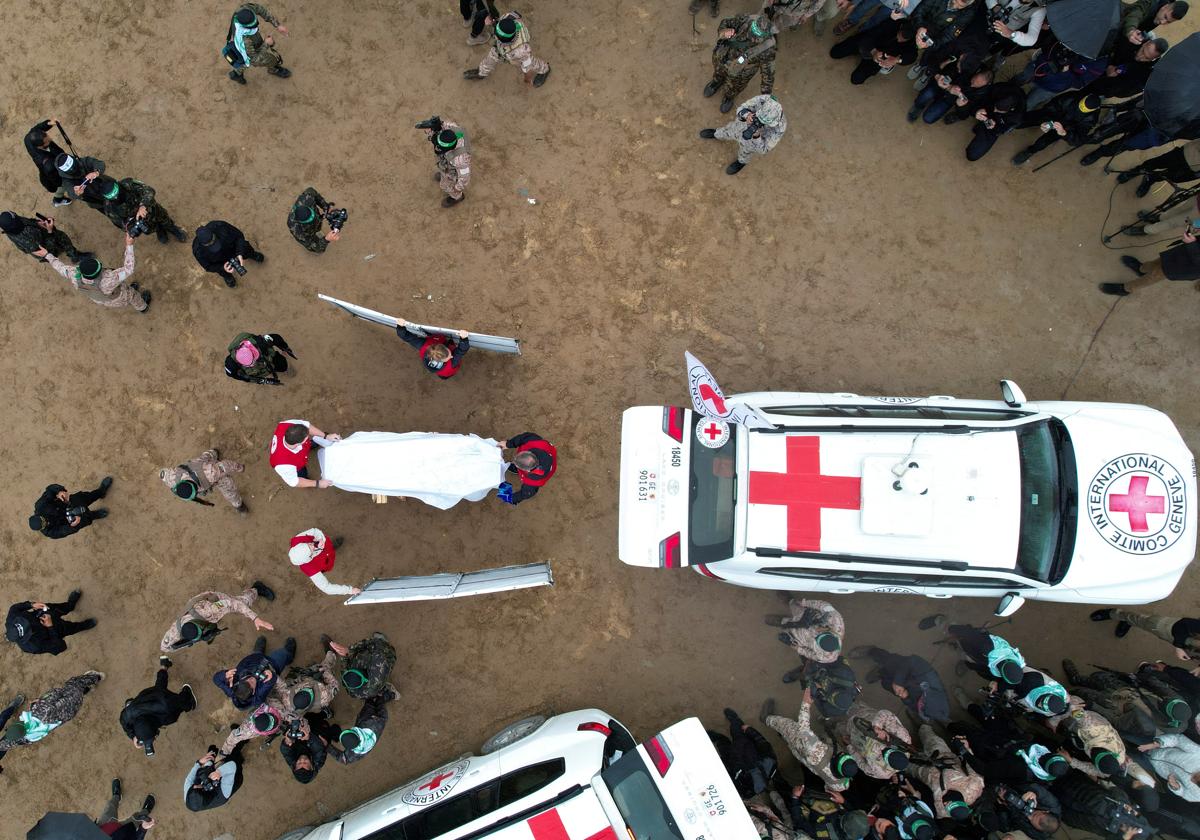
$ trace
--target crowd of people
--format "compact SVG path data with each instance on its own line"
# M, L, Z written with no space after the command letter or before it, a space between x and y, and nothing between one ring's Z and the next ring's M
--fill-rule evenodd
M1095 609L1093 622L1114 621L1117 638L1137 627L1169 643L1181 664L1149 660L1132 672L1093 666L1089 674L1069 659L1061 661L1062 680L1028 664L1020 650L990 628L951 623L942 613L922 619L919 629L930 632L933 648L952 652L955 681L949 691L930 659L867 645L844 650L845 622L833 604L816 599L792 599L788 615L768 615L765 620L800 657L800 665L782 677L803 691L785 710L774 697L764 701L759 716L763 731L748 725L734 709L725 709L730 734L709 732L764 840L1048 840L1062 824L1113 840L1132 840L1158 833L1184 838L1200 838L1200 667L1185 667L1200 658L1200 620L1161 616L1117 609ZM864 684L877 683L900 702L900 713L871 705L862 695ZM794 774L783 773L777 754L763 730L777 733L798 765Z

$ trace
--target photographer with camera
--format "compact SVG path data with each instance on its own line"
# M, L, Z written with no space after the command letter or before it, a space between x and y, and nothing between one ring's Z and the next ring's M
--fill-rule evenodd
M135 238L143 234L153 232L160 243L166 243L170 234L180 242L187 241L187 233L175 223L165 209L157 202L155 189L133 178L126 178L119 181L104 176L92 186L104 199L103 212L113 224Z
M225 630L217 625L227 615L237 613L252 621L256 629L263 631L274 630L274 626L259 616L251 607L259 596L269 602L276 600L274 591L261 581L256 580L248 589L236 596L214 591L205 591L189 599L182 613L164 635L159 648L165 653L185 649L201 642L211 644L219 633Z
M182 714L196 709L197 701L190 685L185 683L179 693L168 690L169 669L173 663L167 656L159 656L160 666L153 686L142 690L134 697L126 700L119 717L119 722L125 734L136 748L143 750L146 756L154 756L154 740L162 729L175 723Z
M280 334L265 334L259 335L242 332L238 334L228 346L228 355L225 360L224 369L227 376L234 379L257 384L283 385L278 375L282 373L291 375L295 373L294 367L290 367L286 357L296 360L296 355Z
M1155 832L1126 791L1112 784L1097 781L1078 771L1073 771L1054 784L1054 790L1061 805L1062 820L1068 825L1110 840L1130 840L1142 836L1147 836Z
M222 220L213 220L197 228L192 243L193 256L206 272L218 274L229 288L237 286L236 275L245 276L245 257L261 263L266 257L251 245L238 228Z
M266 7L256 3L244 3L236 9L231 18L222 54L232 67L228 74L229 78L239 84L246 85L244 71L247 66L265 66L269 74L282 78L290 78L290 70L284 67L282 58L275 48L274 38L269 35L264 37L260 32L260 19L269 22L281 35L288 36L290 31L276 19Z
M91 256L83 256L77 265L63 263L42 247L33 252L34 256L42 257L58 274L71 282L72 286L98 305L108 308L119 308L130 307L141 313L147 312L151 299L151 292L141 290L137 283L125 283L135 270L134 237L127 232L125 236L125 249L122 267L118 269L106 269L98 258Z
M701 130L699 136L703 139L717 139L737 142L738 154L736 160L726 167L726 174L737 175L755 155L765 155L774 148L787 130L787 121L780 103L771 95L760 95L744 102L739 106L735 119L719 129L706 128Z
M1049 788L1037 782L1018 785L996 783L989 788L994 794L988 806L994 809L1001 833L1020 831L1033 840L1048 840L1060 828L1062 811L1059 801Z
M210 745L206 753L198 759L191 769L184 782L184 802L188 810L195 812L216 808L226 804L243 784L244 778L242 771L244 742L237 745L227 757L221 758L216 745Z
M435 180L446 195L441 205L445 209L461 203L470 180L471 155L468 139L459 124L435 116L416 124L415 128L423 129L433 148L436 160Z
M248 515L248 508L241 497L231 476L244 471L244 465L230 459L221 459L218 449L210 449L178 466L160 469L159 474L160 479L178 499L211 507L212 503L202 498L215 488L242 517Z
M289 212L287 225L294 238L309 251L315 253L324 253L329 243L339 241L341 229L348 219L348 211L344 208L339 208L328 202L312 187L308 187L299 196ZM329 220L331 230L325 234L321 233L324 220Z
M24 653L57 655L67 649L65 637L93 629L97 624L96 619L88 619L82 622L67 621L64 617L74 611L82 595L82 590L76 589L70 593L67 601L59 603L32 602L28 601L14 604L9 609L5 623L7 640L15 643Z
M88 509L95 502L105 498L113 480L111 476L106 476L95 491L77 491L71 494L63 485L55 484L48 485L35 503L33 515L28 520L29 528L51 539L60 539L74 534L94 521L108 516L108 509L102 508L92 511Z
M1089 142L1088 138L1099 122L1101 101L1097 95L1076 92L1067 92L1052 99L1040 108L1026 113L1019 128L1039 127L1042 133L1041 137L1012 157L1013 165L1022 165L1034 155L1063 139L1073 148Z
M774 713L775 701L769 697L764 703L760 716L762 723L778 732L787 745L794 758L823 781L825 790L829 792L840 792L847 788L859 769L857 763L849 753L838 751L831 740L818 734L811 724L813 700L811 689L806 686L798 714L795 720Z
M0 229L20 252L32 255L35 251L43 250L56 257L65 252L67 259L76 263L83 256L75 247L67 234L57 227L55 219L36 212L36 219L23 218L11 211L0 212Z
M252 653L246 656L234 667L216 672L213 676L213 682L233 703L234 707L240 710L247 710L263 704L271 693L284 669L295 659L296 640L288 636L283 647L266 654L266 637L258 636Z
M309 713L300 718L289 723L280 742L280 753L295 779L302 784L308 784L316 777L326 760L328 753L328 745L339 738L340 730L327 719L325 715Z

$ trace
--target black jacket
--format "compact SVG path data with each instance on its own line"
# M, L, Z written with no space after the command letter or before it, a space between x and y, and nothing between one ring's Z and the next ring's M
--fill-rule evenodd
M462 359L470 348L470 338L464 338L441 336L451 351L451 358L440 366L427 360L423 356L422 363L429 372L438 375L442 378L450 378L444 373L447 369L455 371L460 368ZM427 335L422 336L412 332L401 326L397 326L396 331L399 338L409 345L420 351L431 336Z
M999 801L996 807L996 814L999 819L1001 832L1021 831L1034 840L1049 840L1050 836L1034 827L1023 810L1011 807L1005 801ZM1058 817L1062 817L1062 807L1057 797L1044 785L1035 783L1009 787L1017 797L1026 792L1033 792L1037 799L1036 809L1046 811ZM985 791L984 797L992 795L990 791Z
M886 687L893 684L903 687L908 695L903 701L912 713L923 721L947 722L951 718L948 696L940 677L929 662L921 657L913 655L907 656L889 653L879 657L880 681Z
M53 539L63 538L77 532L89 522L89 517L81 517L80 524L72 525L68 522L67 513L69 502L64 502L57 498L57 493L66 489L63 485L53 484L47 487L40 498L35 502L34 514L41 516L47 521L46 527L40 532Z
M314 775L321 769L328 755L327 743L339 734L337 729L329 724L322 715L306 714L305 719L309 722L310 734L308 741L295 740L290 742L286 735L280 739L280 752L288 766L294 770L297 759L308 755L312 762Z
M39 170L39 179L45 189L52 192L57 191L61 183L61 179L54 164L58 155L65 152L55 141L51 140L45 149L37 147L31 139L31 134L35 131L49 132L50 128L50 121L42 121L31 128L24 138L25 148Z
M1061 802L1063 820L1069 825L1096 835L1117 840L1121 837L1119 829L1121 824L1135 825L1150 833L1149 825L1132 802L1128 794L1120 788L1102 786L1078 770L1073 770L1055 783L1054 788Z
M23 652L34 654L46 654L57 655L66 650L67 646L59 631L59 619L52 610L43 613L51 616L52 624L48 628L38 621L43 612L34 609L31 602L26 601L11 606L6 618L6 628L13 627L15 619L24 618L27 623L27 632L19 638L12 639L13 632L9 631L9 636Z
M213 220L204 225L214 234L218 248L214 251L200 244L199 240L193 237L192 242L192 252L196 260L206 272L215 273L225 276L230 275L224 268L225 263L238 256L248 243L243 234L239 229L225 221Z
M1065 139L1072 146L1082 145L1098 122L1100 114L1099 110L1084 114L1078 107L1079 103L1086 95L1076 91L1069 91L1055 97L1036 110L1027 113L1025 117L1023 127L1039 126L1045 122L1060 122L1067 133Z
M995 124L994 128L988 129L999 134L1007 133L1021 124L1025 115L1025 93L1019 85L1008 82L1001 82L990 85L976 107L985 110L988 116Z

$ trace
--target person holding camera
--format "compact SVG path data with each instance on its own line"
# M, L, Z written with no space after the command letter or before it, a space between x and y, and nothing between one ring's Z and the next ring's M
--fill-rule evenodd
M6 638L17 645L25 653L58 655L67 649L65 637L93 629L97 624L96 619L88 619L82 622L67 621L64 616L74 611L82 595L81 590L75 589L70 593L67 601L59 603L31 602L20 602L11 606L6 617Z
M247 710L263 704L271 693L284 669L294 660L296 649L296 640L288 636L283 647L266 654L266 637L260 636L256 641L252 653L244 657L236 666L217 672L213 675L213 682L233 703L234 707L240 710Z
M276 50L273 36L260 34L260 19L269 22L281 35L288 36L290 31L276 19L267 8L257 3L244 3L236 9L231 18L226 39L227 44L224 53L233 66L228 75L231 80L243 85L247 83L244 74L245 68L249 66L266 67L269 74L282 78L290 78L290 70L284 67L282 57Z
M889 19L878 25L834 44L829 53L831 58L838 59L849 57L859 58L859 62L851 73L850 80L853 85L861 85L874 76L880 74L889 74L898 66L912 65L916 60L918 52L914 39L911 25L906 21Z
M399 318L396 330L397 336L403 341L417 350L427 371L446 381L460 371L462 360L470 348L469 333L463 329L458 332L457 339L439 334L428 335L414 332L407 329L409 322Z
M1135 0L1123 4L1120 28L1123 36L1132 44L1136 45L1153 38L1153 31L1183 19L1189 11L1189 3L1184 0Z
M222 629L217 624L227 615L237 613L252 621L256 629L262 631L274 631L274 626L261 617L252 607L258 596L271 603L276 597L273 590L261 581L256 580L248 589L236 596L214 591L205 591L189 599L182 613L164 635L159 648L165 653L184 649L200 643L211 644Z
M106 166L103 160L87 156L78 156L61 151L54 160L54 165L63 188L71 195L82 200L90 207L103 212L104 199L93 189L93 184L105 171Z
M348 213L344 208L340 209L326 200L312 187L307 187L299 196L289 212L287 225L294 238L309 251L315 253L324 253L329 243L339 241L341 228L347 219ZM330 232L323 234L321 233L324 220L330 221Z
M221 459L218 449L210 449L178 466L160 469L159 478L178 499L212 507L212 503L202 499L215 488L235 510L244 517L248 514L248 508L241 496L231 476L244 471L244 465L230 459Z
M775 701L769 697L764 703L760 718L765 725L775 730L784 740L793 756L806 768L822 780L827 792L840 792L847 788L859 769L855 759L847 752L839 752L830 738L822 737L811 725L813 700L811 688L806 686L796 719L775 714Z
M528 28L519 12L511 11L497 18L487 16L485 23L492 26L491 46L478 67L464 71L463 75L466 80L480 80L488 77L500 62L518 66L526 83L536 87L542 86L550 74L551 68L547 62L533 55Z
M208 750L194 764L184 782L184 802L188 810L195 812L221 807L228 802L244 782L242 767L244 762L243 749L246 742L240 742L227 757L220 757L216 745L209 745Z
M108 308L122 308L129 307L140 313L147 312L151 299L151 293L140 289L139 284L126 282L135 270L134 237L127 232L125 236L125 250L122 266L118 269L106 269L98 258L89 255L81 258L77 265L62 263L57 257L50 255L46 248L40 248L32 254L43 259L61 276L71 282L72 286L98 305Z
M154 232L160 243L167 243L168 235L172 235L180 242L187 242L187 233L174 222L166 210L157 202L155 189L131 177L117 181L106 176L97 180L93 187L104 199L103 212L113 225L136 237L144 233Z
M1100 98L1092 94L1069 92L1055 97L1040 108L1026 113L1019 127L1024 128L1039 127L1043 135L1012 157L1012 165L1022 165L1034 155L1063 139L1073 148L1084 145L1100 120Z
M974 136L965 149L966 160L976 162L988 153L1000 137L1021 125L1026 113L1025 93L1019 85L1009 82L993 82L984 92L977 103L977 108L974 114L976 122L972 129Z
M57 226L54 218L37 213L35 219L22 217L11 211L0 212L0 228L16 248L23 253L32 255L35 251L43 250L56 257L64 253L70 262L76 262L83 256L74 246L69 236Z
M251 245L238 228L223 220L213 220L197 228L192 243L193 256L206 272L218 274L229 288L236 288L237 282L234 272L241 276L245 276L245 258L261 263L266 257Z
M442 191L446 194L441 206L445 208L456 206L464 199L464 192L470 181L471 154L468 140L460 125L434 116L414 126L424 130L426 136L432 145L436 160L436 166L434 176Z
M113 480L111 476L105 476L96 490L69 492L63 485L53 484L46 487L34 506L34 512L28 521L30 529L39 532L50 539L60 539L71 535L88 526L96 519L102 519L108 516L108 509L102 508L93 511L88 508L97 501L105 498Z
M197 702L191 686L185 683L179 693L168 690L169 669L173 663L167 656L159 656L160 666L153 686L142 690L134 697L126 700L119 717L119 722L126 737L130 739L135 748L142 749L147 757L154 756L154 740L162 729L175 723L182 714L196 709Z
M242 332L238 334L228 345L228 354L224 363L225 374L229 377L238 380L258 384L282 385L279 374L295 374L295 369L289 365L287 357L295 360L296 356L284 338L278 334L265 334L259 335Z
M284 733L280 743L280 754L290 769L295 780L303 784L308 784L316 777L326 761L329 744L338 739L341 731L322 714L309 713L290 723Z
M992 808L998 820L1000 833L1022 832L1032 840L1049 840L1058 830L1061 824L1062 808L1058 799L1049 787L1037 782L1021 784L996 783L989 788L995 792L987 806Z
M726 167L726 174L737 175L755 155L765 155L777 145L787 129L787 120L780 103L772 96L764 94L743 102L738 109L735 119L719 129L703 128L698 135L703 139L716 139L737 142L738 152L736 160Z

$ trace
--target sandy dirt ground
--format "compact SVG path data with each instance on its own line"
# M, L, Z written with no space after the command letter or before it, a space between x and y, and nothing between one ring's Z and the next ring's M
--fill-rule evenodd
M628 405L685 401L684 349L705 358L728 391L771 389L993 397L999 377L1015 378L1031 398L1144 402L1169 412L1194 451L1200 449L1198 294L1185 284L1164 285L1116 303L1094 289L1123 271L1097 240L1113 180L1066 159L1036 175L1007 162L1034 135L1006 139L980 164L962 158L970 127L907 125L911 86L901 73L852 89L849 63L828 60L829 35L784 34L776 90L791 124L778 150L733 179L722 173L734 147L697 140L697 129L720 124L716 100L703 99L715 22L685 14L685 0L523 4L536 49L554 68L544 89L526 89L508 66L481 84L459 77L478 60L450 1L270 4L292 29L280 47L295 76L285 82L253 70L246 88L227 81L219 54L231 5L133 0L58 4L41 1L3 8L0 171L3 205L24 214L52 210L19 139L40 118L60 117L80 150L156 187L162 204L189 230L215 217L239 224L267 255L233 291L197 268L186 245L139 239L137 279L155 295L149 315L100 310L43 267L0 242L0 381L3 385L2 595L60 600L77 584L86 592L79 612L102 622L56 659L0 650L0 691L32 696L89 667L109 674L77 718L39 745L10 753L0 780L4 838L18 838L46 810L100 811L111 775L123 776L130 810L148 790L159 796L157 838L265 839L354 805L477 745L506 722L535 710L602 706L644 736L688 714L717 726L727 703L752 716L767 693L793 708L799 693L777 681L795 659L761 623L777 596L720 585L694 574L630 570L616 560L620 412ZM250 650L254 630L239 622L212 647L181 652L171 678L195 684L202 707L162 734L152 760L124 740L116 721L123 700L152 682L159 637L190 595L209 588L237 591L258 577L279 592L263 615L299 641L299 663L317 660L320 632L350 642L380 628L398 643L401 696L379 748L353 769L329 765L310 787L295 785L278 754L249 750L245 786L228 807L193 816L181 806L181 783L191 763L236 717L209 677ZM491 501L446 511L331 491L279 491L264 451L274 422L299 415L330 431L542 432L559 446L561 469L538 498L516 509ZM546 559L555 567L556 588L455 602L348 608L316 591L285 559L289 536L314 525L348 538L332 578L346 581ZM444 384L421 370L412 351L380 327L352 320L315 300L321 291L408 318L521 336L526 353L519 359L472 353L458 379ZM1171 652L1137 633L1121 642L1086 620L1087 608L1030 604L1005 631L1037 662L1055 666L1062 655L1126 666ZM898 649L932 653L914 622L936 604L958 618L983 621L991 603L869 596L842 599L852 644L888 641ZM253 515L181 504L157 481L157 471L213 446L248 465L239 482ZM110 518L65 541L45 541L25 528L32 503L48 482L88 487L111 473ZM411 125L435 112L463 123L475 148L474 180L464 206L440 210L429 145ZM251 386L222 376L226 343L240 330L281 331L299 355L298 376L282 388ZM342 241L317 258L290 239L284 221L293 197L310 183L352 212ZM121 234L80 202L55 214L78 243L117 263ZM1161 611L1194 615L1200 588L1191 574ZM1128 219L1137 207L1130 184L1114 196L1114 219ZM357 706L341 696L336 717L348 721Z

